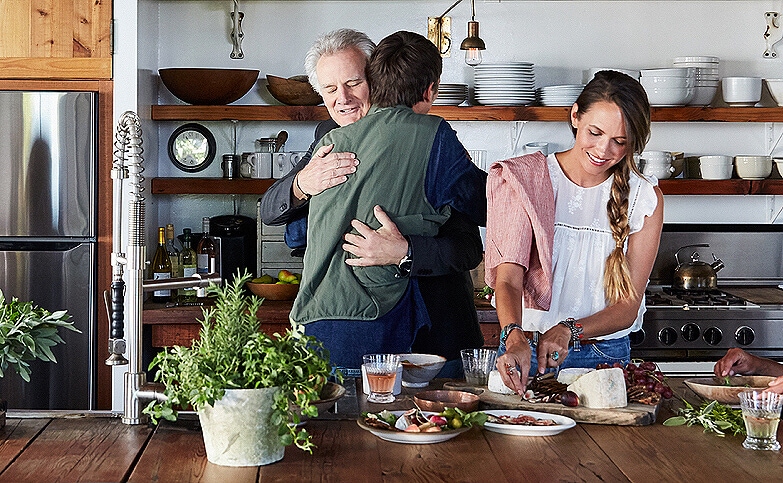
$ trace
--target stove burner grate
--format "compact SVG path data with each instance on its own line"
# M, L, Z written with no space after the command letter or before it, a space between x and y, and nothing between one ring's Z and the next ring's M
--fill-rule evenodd
M646 302L648 306L662 306L687 305L696 307L725 306L745 306L749 303L743 298L726 293L716 289L698 290L686 290L668 286L662 288L662 292L656 292L646 291Z

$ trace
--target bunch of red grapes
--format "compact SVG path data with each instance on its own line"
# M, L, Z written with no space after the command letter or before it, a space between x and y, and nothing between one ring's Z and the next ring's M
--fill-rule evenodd
M613 367L617 367L622 369L625 377L626 387L641 386L650 392L654 392L660 394L663 398L668 399L673 397L673 392L666 382L664 375L658 368L654 362L646 361L633 361L624 366L620 363L615 363L611 366L608 364L598 364L597 369Z

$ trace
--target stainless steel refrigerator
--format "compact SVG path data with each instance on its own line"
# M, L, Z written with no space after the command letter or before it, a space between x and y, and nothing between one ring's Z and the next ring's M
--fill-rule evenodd
M96 159L97 95L90 92L16 91L0 91L0 287L7 299L29 300L51 311L66 309L72 316L72 320L81 333L59 331L65 342L52 348L58 363L33 362L31 380L28 384L10 369L0 381L0 398L8 400L9 409L93 409L95 400L96 360L95 329L97 305L96 286Z

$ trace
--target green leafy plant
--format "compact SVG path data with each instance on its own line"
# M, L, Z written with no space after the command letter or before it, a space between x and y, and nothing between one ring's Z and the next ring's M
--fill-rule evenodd
M56 363L56 359L51 349L55 345L64 342L57 332L59 328L80 332L70 320L71 316L64 310L52 312L37 306L30 302L23 302L14 297L7 302L1 289L0 291L0 377L4 376L9 367L16 371L24 381L29 382L31 372L29 362L36 359Z
M204 309L199 338L189 347L176 346L157 353L149 368L158 370L155 379L165 384L166 402L153 401L143 410L156 422L161 418L175 421L177 414L175 408L192 406L198 410L222 398L226 389L281 388L274 401L273 424L277 425L281 443L286 446L292 444L311 453L313 445L308 431L295 425L300 422L299 412L308 417L317 417L317 409L309 403L316 400L331 370L327 352L315 338L304 335L304 326L295 326L271 337L260 331L260 322L256 314L264 300L252 295L247 295L243 287L251 275L238 275L224 287L213 285L206 289L210 295L216 295L215 307Z
M746 431L741 410L729 407L715 401L705 401L699 408L695 408L689 403L683 400L685 407L679 410L679 415L667 419L663 424L666 426L679 426L684 424L688 426L699 424L704 427L704 432L709 432L721 437L725 436L725 432L731 432L735 435L746 434Z

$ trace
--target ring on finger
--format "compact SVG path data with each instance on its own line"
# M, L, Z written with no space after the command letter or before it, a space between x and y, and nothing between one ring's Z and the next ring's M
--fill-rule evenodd
M515 368L517 367L507 365L506 369L506 373L509 375L510 375L514 374L517 369Z
M560 357L560 355L558 351L554 351L551 355L551 359L554 361L558 361Z

